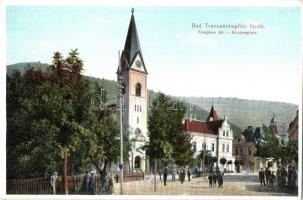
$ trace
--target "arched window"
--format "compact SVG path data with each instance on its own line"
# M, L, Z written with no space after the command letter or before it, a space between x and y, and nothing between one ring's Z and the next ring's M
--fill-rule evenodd
M138 156L136 156L135 159L135 168L141 168L141 158Z
M136 85L136 96L141 96L141 85L142 84L138 83Z

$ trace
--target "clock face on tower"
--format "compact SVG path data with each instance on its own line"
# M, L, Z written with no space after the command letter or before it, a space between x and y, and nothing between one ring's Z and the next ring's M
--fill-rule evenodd
M141 64L142 65L140 60L138 60L135 62L136 66L136 67L141 68Z

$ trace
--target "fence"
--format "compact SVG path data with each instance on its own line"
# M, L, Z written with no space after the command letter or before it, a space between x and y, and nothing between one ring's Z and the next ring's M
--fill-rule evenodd
M11 179L7 180L7 194L52 194L52 189L50 183L50 178L38 178L34 179ZM69 194L77 194L80 188L84 178L84 175L79 175L75 176L68 176L68 186ZM144 180L144 173L134 173L124 172L124 182L128 182L135 181ZM63 177L59 176L57 180L56 187L57 194L63 194L64 192ZM101 183L101 179L99 173L96 177L95 191L100 193ZM120 181L119 177L113 176L114 181Z

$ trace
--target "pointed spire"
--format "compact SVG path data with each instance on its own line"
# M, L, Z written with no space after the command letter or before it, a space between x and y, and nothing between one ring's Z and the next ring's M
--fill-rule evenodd
M206 121L208 122L209 121L214 121L219 120L219 117L214 107L214 104L211 108L211 110L208 117Z
M142 54L139 40L136 25L134 15L134 8L132 8L131 13L132 11L131 20L129 26L129 27L125 44L124 48L124 52L129 63L130 64L131 64L135 56L138 52L140 52L142 57Z

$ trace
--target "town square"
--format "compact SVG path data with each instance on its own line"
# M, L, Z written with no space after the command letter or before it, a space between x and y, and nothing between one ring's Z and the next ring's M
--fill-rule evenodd
M239 8L241 12L234 12L237 8L217 8L131 7L55 7L7 6L8 57L6 77L6 194L11 195L179 195L216 196L255 196L300 197L301 172L300 141L301 135L299 121L300 115L300 77L296 76L300 71L300 27L298 22L300 10L296 8ZM279 18L287 27L281 35L274 34L281 29L273 18ZM215 34L201 35L200 31L214 31ZM197 16L205 21L196 24ZM21 32L25 38L17 36ZM36 48L30 46L38 42Z

